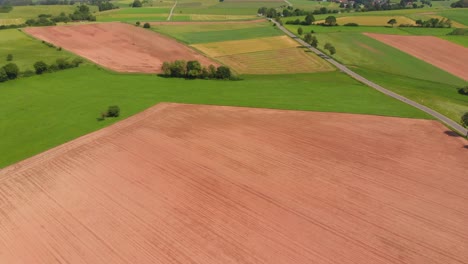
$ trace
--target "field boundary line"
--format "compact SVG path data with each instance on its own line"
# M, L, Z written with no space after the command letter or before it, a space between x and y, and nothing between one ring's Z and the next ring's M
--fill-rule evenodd
M173 12L178 2L177 0L176 0L173 6L170 11L170 13L167 19L167 21L170 21L173 14Z
M456 122L434 110L418 103L403 96L389 90L371 81L351 70L343 64L340 63L319 50L315 48L310 45L281 25L277 22L272 19L268 20L272 22L281 30L287 35L297 41L298 43L307 48L322 58L338 68L341 71L360 82L365 84L370 87L386 95L394 98L400 101L416 108L430 115L438 120L442 122L449 127L464 136L468 138L468 130Z

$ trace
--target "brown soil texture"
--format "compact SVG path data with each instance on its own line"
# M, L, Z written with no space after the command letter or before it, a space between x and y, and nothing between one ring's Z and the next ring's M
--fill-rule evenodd
M148 22L152 25L199 25L218 24L247 24L262 23L268 21L264 19L257 19L255 20L251 20L231 21L174 21Z
M202 65L218 64L188 47L170 38L149 30L123 23L97 23L95 24L76 25L70 26L38 27L24 29L24 31L42 40L52 43L56 46L64 48L107 68L120 72L160 73L161 69L162 63L166 61L183 60L196 60L200 61Z
M468 263L468 142L448 131L436 121L344 114L173 104L160 104L131 118L48 151L0 171L0 263L53 263L213 263L297 263L422 263Z
M371 33L364 33L364 34L403 51L415 57L425 61L465 80L468 80L468 48L450 42L433 36L410 36L390 35Z

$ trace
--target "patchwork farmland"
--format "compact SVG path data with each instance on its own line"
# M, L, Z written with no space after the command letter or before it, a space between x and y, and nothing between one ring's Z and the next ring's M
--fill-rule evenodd
M466 68L468 12L461 1L370 1L357 4L301 0L146 0L58 1L26 0L0 1L0 95L3 99L0 109L0 263L16 264L91 263L240 263L309 263L468 264L467 144L468 106ZM326 20L336 20L338 25L319 25Z
M120 123L63 145L0 172L0 190L3 216L0 243L5 250L0 255L0 261L6 263L25 262L44 263L77 262L146 263L171 262L226 263L354 263L361 262L384 263L451 263L468 261L467 238L466 174L468 153L463 147L465 140L458 137L447 137L446 128L434 121L379 117L375 116L173 104L160 104Z

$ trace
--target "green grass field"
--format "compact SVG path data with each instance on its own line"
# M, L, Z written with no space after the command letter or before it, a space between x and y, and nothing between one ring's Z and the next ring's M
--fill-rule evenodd
M421 118L429 117L418 110L392 99L369 88L338 72L311 74L260 76L245 76L243 81L223 81L168 79L150 75L124 74L115 74L91 65L73 69L7 82L0 85L0 94L2 98L9 98L0 104L0 149L4 150L0 156L0 168L43 151L137 113L159 102L172 102L289 109L356 113ZM108 105L120 105L122 116L116 119L96 121L100 114Z
M75 10L75 6L65 5L49 5L45 6L15 6L11 12L7 13L0 13L0 25L5 24L19 24L23 23L28 19L33 18L37 18L38 15L43 14L50 14L55 16L61 14L59 13L64 12L67 14L71 13ZM92 9L96 11L98 9L92 6Z
M271 26L268 22L263 23L233 24L202 25L159 25L153 26L152 30L168 35L188 44L204 43L224 41L266 37L279 36L283 34L281 31Z
M439 15L446 17L452 20L456 21L465 25L468 26L468 10L465 8L456 8L454 9L449 9L438 12Z
M169 15L170 9L166 7L160 8L149 7L147 8L125 8L107 11L98 13L97 18L98 21L103 22L120 21L124 22L141 21L165 21Z
M71 60L77 56L63 50L59 51L55 48L51 48L47 46L40 41L33 38L16 29L0 30L0 65L7 64L6 57L8 54L12 54L14 58L12 62L16 63L20 69L20 71L33 70L33 64L37 61L41 60L49 64L55 62L56 59L61 58L67 58Z

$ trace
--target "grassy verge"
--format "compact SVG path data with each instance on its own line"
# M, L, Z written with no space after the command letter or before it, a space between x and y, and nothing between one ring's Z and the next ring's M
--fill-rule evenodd
M50 47L16 29L11 29L9 30L4 30L0 31L0 66L1 66L7 63L6 58L8 54L13 54L13 63L17 64L21 71L30 70L34 70L33 64L37 61L41 60L49 64L54 63L57 58L66 58L71 60L77 56L70 53L64 50L59 50L56 48Z
M0 86L1 98L9 98L0 104L0 148L2 152L0 159L0 168L85 134L137 113L159 102L174 102L286 109L340 112L420 118L429 118L426 114L366 87L339 72L332 72L316 74L281 75L269 76L244 76L244 81L220 81L169 79L148 75L120 74L112 73L94 66L88 66L45 75L32 77L4 83ZM110 105L119 105L122 110L122 117L97 122L98 115Z

